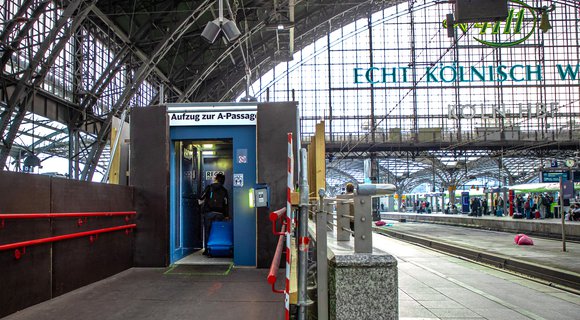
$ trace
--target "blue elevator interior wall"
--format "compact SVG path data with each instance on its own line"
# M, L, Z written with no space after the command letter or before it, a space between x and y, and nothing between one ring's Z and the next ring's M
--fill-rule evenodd
M170 128L171 152L171 210L170 218L171 228L170 233L171 245L170 252L173 260L175 245L175 210L176 210L174 185L176 172L174 142L178 140L198 140L231 139L233 150L233 174L244 174L243 187L233 187L233 193L232 197L234 221L234 264L241 266L256 266L256 218L255 209L249 207L249 193L256 183L256 126L180 126ZM239 163L236 158L237 150L247 149L247 163ZM182 232L188 232L184 228ZM233 177L226 177L232 180Z

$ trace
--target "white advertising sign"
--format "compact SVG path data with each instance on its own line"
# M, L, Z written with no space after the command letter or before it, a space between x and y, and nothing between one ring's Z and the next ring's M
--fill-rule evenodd
M253 110L247 111L203 111L197 112L193 111L168 113L170 126L202 126L247 125L256 125L257 111Z
M219 173L224 174L224 172L222 171L206 171L206 175L205 180L213 180L214 177Z

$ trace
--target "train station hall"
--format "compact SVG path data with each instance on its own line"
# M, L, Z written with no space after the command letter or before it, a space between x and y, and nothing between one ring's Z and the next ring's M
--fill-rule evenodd
M1 0L0 13L0 320L487 320L580 320L580 1L571 0Z

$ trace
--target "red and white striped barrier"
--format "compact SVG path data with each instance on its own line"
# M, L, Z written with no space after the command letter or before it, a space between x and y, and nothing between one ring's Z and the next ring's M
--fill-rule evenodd
M285 298L285 319L288 320L290 319L290 280L291 258L291 245L292 221L291 194L293 190L293 174L294 170L293 151L293 136L291 132L287 134L288 139L287 182L287 195L286 218L286 275Z

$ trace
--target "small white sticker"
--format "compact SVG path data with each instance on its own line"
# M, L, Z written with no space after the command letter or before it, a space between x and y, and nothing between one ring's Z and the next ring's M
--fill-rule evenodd
M234 174L233 177L233 186L236 187L243 187L243 181L244 179L243 174Z

